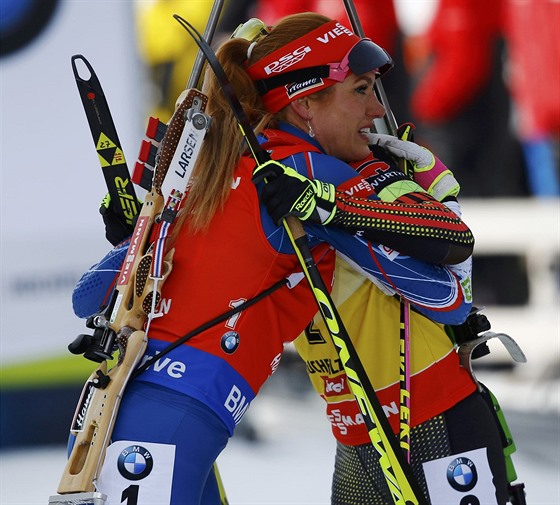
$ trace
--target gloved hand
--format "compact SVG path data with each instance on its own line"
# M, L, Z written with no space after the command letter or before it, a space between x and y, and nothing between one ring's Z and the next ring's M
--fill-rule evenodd
M133 224L128 224L123 217L115 213L111 205L111 198L108 192L103 198L100 206L99 211L102 216L103 221L105 225L105 235L108 241L114 246L115 246L132 235L134 228Z
M309 179L302 175L292 168L272 160L256 167L253 174L253 182L257 184L266 178L266 183L261 191L260 199L266 207L274 222L279 225L286 216L292 215L297 217L303 221L307 220L324 225L329 223L333 218L336 212L335 195L335 186L331 184Z
M367 181L378 197L383 201L392 202L406 194L424 190L407 175L397 163L394 157L386 150L382 147L377 145L369 145L370 153L368 157L362 160L348 163L359 173L359 175Z
M460 190L460 186L450 170L436 157L427 149L409 141L402 140L390 135L372 133L368 135L370 144L381 146L395 156L409 161L413 164L414 170L414 180L424 189L438 201L442 201L448 197L457 197Z

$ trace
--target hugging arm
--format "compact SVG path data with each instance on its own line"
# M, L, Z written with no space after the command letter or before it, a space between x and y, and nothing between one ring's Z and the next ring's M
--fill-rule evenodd
M364 161L358 169L360 173L339 160L318 153L301 153L287 160L294 168L283 163L274 162L266 168L267 184L260 188L262 201L277 225L286 215L294 215L304 221L342 229L349 233L358 234L370 242L381 243L400 252L428 262L450 264L462 262L472 254L474 238L469 228L453 211L426 192L416 183L407 178L398 168L395 163L373 157ZM256 181L264 178L264 171L260 166L255 172ZM353 191L357 187L365 188L358 192Z

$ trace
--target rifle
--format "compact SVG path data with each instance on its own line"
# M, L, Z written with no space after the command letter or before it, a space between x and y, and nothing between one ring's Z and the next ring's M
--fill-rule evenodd
M161 139L153 175L151 188L137 217L124 264L107 308L87 319L86 326L94 331L92 336L80 335L69 347L70 351L100 363L85 383L70 429L74 441L55 496L49 497L49 504L64 505L86 504L104 505L108 496L96 491L96 485L124 391L132 373L144 354L147 344L147 334L151 320L157 316L156 308L161 296L161 288L171 272L174 249L167 249L167 238L174 225L175 218L184 201L195 161L211 120L204 112L207 97L195 88L186 90ZM223 5L223 0L215 0L207 27L208 37L213 33ZM180 158L185 147L192 148L192 155L188 163ZM194 69L191 81L199 78L202 64L200 60L198 69ZM117 363L109 369L108 362L118 350ZM107 179L109 187L115 179Z

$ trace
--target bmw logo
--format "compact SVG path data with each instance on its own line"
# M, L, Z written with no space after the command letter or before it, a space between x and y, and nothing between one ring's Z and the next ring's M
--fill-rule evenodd
M124 449L119 456L117 465L119 472L125 479L135 481L140 480L146 477L151 473L153 466L153 459L151 454L148 450L141 446L132 445Z
M224 352L228 354L235 352L239 345L239 334L233 331L229 331L222 336L221 341L221 347Z
M474 488L478 479L476 468L473 462L469 459L465 457L460 457L453 460L447 469L447 479L452 488L461 492L468 492Z

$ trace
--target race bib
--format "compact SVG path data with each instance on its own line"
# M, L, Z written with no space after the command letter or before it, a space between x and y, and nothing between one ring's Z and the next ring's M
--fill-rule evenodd
M106 505L152 505L156 503L160 505L170 504L175 452L175 445L128 441L119 441L111 444L107 449L105 460L99 476L97 490L107 495Z
M460 454L427 462L423 464L425 476L432 505L496 505L495 488L492 481L492 475L487 458L486 449L482 448Z

